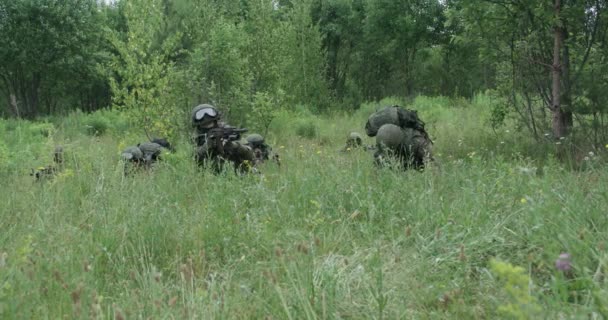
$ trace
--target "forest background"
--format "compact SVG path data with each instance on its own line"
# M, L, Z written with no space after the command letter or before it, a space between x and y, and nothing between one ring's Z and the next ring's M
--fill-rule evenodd
M607 155L608 21L606 1L596 0L233 0L121 0L0 0L0 273L0 317L4 319L55 318L263 318L268 319L381 318L553 318L596 319L608 317L608 221L605 210L608 199ZM190 110L203 101L217 106L231 123L263 134L282 159L282 166L263 165L260 174L238 177L228 173L217 175L198 169L192 160ZM362 132L367 117L379 107L395 104L418 110L434 143L436 163L423 172L375 169L369 151L341 149L350 130ZM148 172L125 178L119 154L126 147L148 139L147 135L168 136L178 149ZM65 146L65 169L51 179L35 182L28 170L49 163L55 145Z
M422 95L469 99L479 93L493 97L491 125L499 126L510 113L516 116L533 138L540 139L549 131L556 139L567 135L576 122L581 131L581 137L598 145L605 134L606 97L601 93L607 84L606 41L608 27L605 2L596 0L537 2L525 1L416 0L412 1L321 0L201 1L164 0L103 2L90 0L24 0L0 2L0 115L29 119L72 112L77 109L88 112L112 106L126 110L132 121L153 131L172 131L177 125L174 120L199 102L212 102L236 122L268 122L266 110L302 108L317 113L355 110L364 102L391 96L409 99Z

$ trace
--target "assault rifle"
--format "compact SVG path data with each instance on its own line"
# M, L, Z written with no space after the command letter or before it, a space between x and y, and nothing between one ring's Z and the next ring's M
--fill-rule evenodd
M249 166L253 161L253 154L250 148L244 146L237 142L241 138L241 134L248 131L246 128L238 128L227 126L210 129L206 134L199 135L198 138L205 139L197 141L199 146L206 146L202 154L198 155L199 163L204 163L205 159L211 159L214 170L217 172L221 171L225 162L231 162L234 166L235 170L249 170Z
M227 127L220 127L211 129L207 134L208 139L215 139L219 138L223 140L234 141L241 139L241 134L246 132L249 130L245 128L240 128L225 126Z
M213 141L235 141L241 139L241 133L247 132L249 130L245 128L238 128L227 126L229 127L223 127L213 128L208 131L204 133L200 133L196 134L193 138L195 142L198 146L202 146L209 140L213 145Z

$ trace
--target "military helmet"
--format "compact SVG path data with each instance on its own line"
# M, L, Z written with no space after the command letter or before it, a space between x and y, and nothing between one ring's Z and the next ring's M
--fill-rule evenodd
M357 147L362 145L363 139L362 141L362 137L359 133L355 132L351 132L348 137L347 140L347 144L348 146Z
M248 135L246 139L249 144L255 145L259 145L264 143L264 138L262 135L253 133L255 134L252 134Z
M389 149L396 150L407 142L407 136L403 129L396 125L392 124L384 124L378 129L376 137L376 142L378 147L388 147Z
M194 126L201 127L211 127L213 122L219 120L220 115L216 108L209 104L202 104L195 107L192 112L192 121Z

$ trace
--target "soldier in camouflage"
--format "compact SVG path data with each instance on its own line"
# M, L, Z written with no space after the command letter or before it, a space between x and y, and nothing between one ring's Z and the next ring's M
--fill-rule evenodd
M174 149L170 143L164 138L155 138L148 142L139 143L135 146L127 147L121 154L121 158L125 161L124 174L127 175L132 171L142 168L147 169L151 168L153 164L160 160L163 148L173 153Z
M241 133L246 132L246 129L240 129L229 125L221 121L221 116L217 109L213 106L208 104L202 104L195 107L192 112L192 123L195 130L194 141L196 146L195 153L195 157L199 166L211 166L216 174L222 171L226 162L230 162L233 164L235 171L242 173L250 171L254 163L254 154L252 148L237 141L241 138Z
M264 137L259 134L255 133L247 136L246 139L247 143L245 144L252 149L254 156L254 164L257 165L261 164L270 159L272 155L272 159L280 166L280 162L279 155L275 153L273 155L272 152L272 148L265 141Z
M54 177L58 173L63 169L64 150L62 146L56 146L53 153L53 160L54 164L42 167L38 167L36 170L32 169L30 175L35 177L36 181L40 181Z
M374 160L377 165L383 165L387 162L388 158L393 158L397 159L403 169L413 168L416 169L423 169L428 161L432 161L432 142L424 127L424 122L420 120L415 110L410 110L397 106L390 106L376 112L369 117L365 127L367 135L371 137L376 137L376 151L374 155Z
M362 137L359 133L355 132L350 132L347 138L345 149L355 149L360 147L363 145L363 141Z
M375 151L376 147L374 146L363 144L363 139L362 135L357 132L350 132L347 137L344 147L339 151L342 152L349 152L358 149L366 151Z

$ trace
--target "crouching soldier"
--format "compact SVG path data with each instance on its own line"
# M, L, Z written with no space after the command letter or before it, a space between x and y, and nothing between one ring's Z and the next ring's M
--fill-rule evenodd
M384 165L389 157L397 160L403 169L413 168L416 169L423 169L428 162L433 160L432 155L432 142L424 127L424 123L418 116L416 111L402 108L398 106L390 106L376 112L369 117L365 127L367 135L371 137L376 137L376 151L374 155L374 162L378 165Z
M265 140L263 136L259 134L251 134L246 137L247 144L245 145L249 146L252 150L254 155L254 164L257 165L263 163L271 158L271 154L272 154L272 159L280 166L280 160L279 155L275 153L273 155L272 153L272 149L269 145L265 143Z
M348 151L362 147L363 143L363 140L360 134L356 132L350 132L347 138L344 150Z
M125 161L124 174L127 175L132 171L142 168L147 169L151 168L153 164L160 160L163 148L173 153L174 149L168 141L164 138L156 138L148 142L139 143L135 146L127 147L121 154L121 158Z
M192 124L195 130L194 138L195 148L195 157L199 166L211 166L216 173L223 171L226 162L230 162L234 167L235 171L242 173L250 171L254 163L254 154L252 148L239 142L242 133L248 130L233 127L221 121L221 116L217 109L211 105L207 104L202 104L195 107L192 112Z
M363 137L357 132L350 132L347 137L346 142L344 146L340 151L341 152L348 152L357 149L361 149L367 151L373 151L376 149L374 146L366 145L363 144Z
M63 151L63 147L59 146L56 146L53 153L53 164L42 167L37 168L36 170L32 169L30 175L35 177L36 181L40 181L46 179L52 178L63 169L63 162L64 156Z

